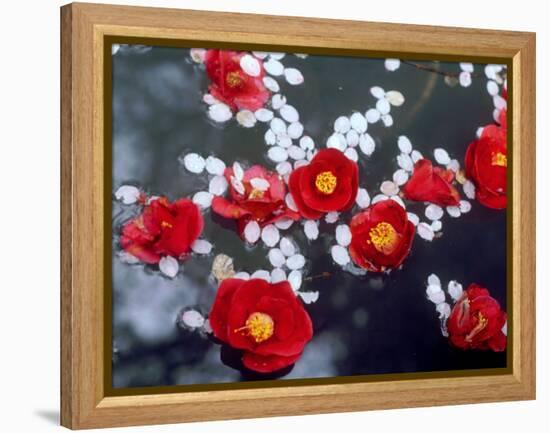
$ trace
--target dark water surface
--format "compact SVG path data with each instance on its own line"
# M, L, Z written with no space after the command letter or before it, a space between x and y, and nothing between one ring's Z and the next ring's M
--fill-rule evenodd
M299 224L288 230L307 259L306 276L328 271L333 277L304 283L306 289L320 291L319 301L306 306L314 325L314 336L298 363L285 375L284 379L408 372L421 372L506 367L506 353L456 351L441 334L435 306L425 298L426 277L435 271L444 284L454 278L466 287L473 281L490 289L492 294L506 310L506 212L490 210L472 201L472 210L459 218L443 217L443 236L429 243L416 236L411 253L402 268L386 276L352 276L333 263L329 249L334 243L334 226L321 222L321 237L308 243ZM206 177L189 174L178 161L178 156L190 151L218 156L227 163L236 160L260 164L274 169L275 164L266 159L265 125L259 122L248 130L231 120L220 127L207 118L207 106L201 99L209 84L205 72L190 61L187 49L155 48L150 50L118 52L113 58L113 189L123 184L137 184L151 194L177 199L208 188ZM259 379L223 364L220 358L221 347L200 334L178 329L175 317L182 308L194 306L207 314L217 289L209 277L213 256L223 252L234 259L236 270L271 269L263 243L247 248L229 224L206 212L204 236L214 244L214 255L195 257L183 263L184 270L172 281L164 277L155 269L121 263L115 255L119 251L117 236L121 225L139 210L113 201L113 387L127 387L214 383ZM369 125L369 132L378 144L372 157L359 156L361 183L374 197L382 180L390 179L396 169L397 137L405 134L426 157L437 147L443 147L462 164L465 151L479 126L492 122L493 103L485 88L486 77L474 77L471 87L448 87L441 76L406 65L392 74L384 69L384 60L314 56L302 59L288 54L283 60L286 67L295 66L304 74L305 84L295 87L278 80L288 101L298 109L307 134L313 137L319 149L333 132L333 121L339 116L374 107L376 101L368 90L374 85L401 91L407 100L402 107L392 109L394 125L387 129L380 123ZM411 203L407 210L422 214L424 206ZM442 69L459 71L457 64L439 64ZM229 364L234 354L224 353L224 361ZM483 66L476 64L476 72L483 74Z

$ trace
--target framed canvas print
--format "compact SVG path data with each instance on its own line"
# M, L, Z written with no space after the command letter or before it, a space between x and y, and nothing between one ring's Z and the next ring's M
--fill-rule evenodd
M535 398L535 36L525 33L85 4L73 4L62 7L62 185L62 366L62 424L70 429L528 399Z

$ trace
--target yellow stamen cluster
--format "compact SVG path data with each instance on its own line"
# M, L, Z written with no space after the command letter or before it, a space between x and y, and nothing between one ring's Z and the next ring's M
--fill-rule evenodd
M244 331L246 335L252 337L256 343L260 343L268 339L273 335L274 331L274 322L272 318L267 314L259 312L253 312L248 318L245 323L244 327L236 329L234 332L239 332Z
M226 79L226 83L231 87L236 87L240 86L243 82L243 78L242 77L238 72L234 71L227 74Z
M316 176L315 185L318 191L324 194L328 195L333 193L336 188L337 184L337 179L331 171L325 171L320 173Z
M393 226L389 223L385 222L380 222L374 227L370 229L369 233L370 239L369 243L371 242L378 251L386 254L390 254L395 248L398 238L397 233Z
M172 224L166 221L162 221L161 223L161 227L164 228L172 228L173 226Z
M497 152L492 154L492 160L491 162L493 166L496 166L507 167L507 156L501 152Z
M474 337L486 327L488 323L488 319L484 317L482 313L478 311L477 317L478 321L476 325L465 338L466 342L471 342Z
M264 191L262 191L258 189L252 189L248 196L249 199L254 200L252 199L262 198L264 195Z

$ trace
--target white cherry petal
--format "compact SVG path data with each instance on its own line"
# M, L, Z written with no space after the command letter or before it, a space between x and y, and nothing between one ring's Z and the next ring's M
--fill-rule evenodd
M293 122L288 126L287 131L289 137L293 139L297 139L301 137L304 131L304 129L303 125L299 122Z
M165 275L170 278L174 278L177 274L179 270L179 265L178 261L174 258L170 256L166 256L161 258L159 262L159 270Z
M186 169L191 172L196 174L200 174L204 170L206 163L203 157L195 153L190 153L184 156L183 162Z
M366 120L367 118L368 123L375 123L379 121L381 116L380 112L376 109L369 109L365 114Z
M441 230L442 228L442 224L441 220L436 220L432 222L430 226L434 232L437 232Z
M279 76L283 74L284 72L284 67L281 62L271 57L266 61L264 61L263 65L267 73L274 76Z
M337 221L339 217L339 213L335 211L334 211L327 213L325 216L325 222L329 223L327 224L332 224L336 222Z
M445 166L451 162L451 159L448 153L445 149L441 148L436 148L434 151L434 155L436 162L440 164Z
M301 148L305 150L310 150L314 149L315 145L313 139L309 136L304 136L300 139L299 143Z
M402 135L398 137L398 146L401 152L403 153L410 154L412 151L412 145L408 137Z
M291 194L290 193L287 193L286 197L285 195L285 202L288 208L293 211L298 212L298 210L294 200Z
M370 156L374 151L376 145L374 139L367 133L360 135L359 146L361 150L366 156Z
M295 145L291 145L288 150L288 154L292 159L297 160L303 160L306 156L305 151L300 147Z
M398 187L394 182L390 181L383 181L380 187L380 191L384 194L388 196L392 196L397 194L399 192L399 188Z
M413 170L414 164L411 158L408 154L403 153L399 155L398 154L397 160L399 167L408 172L412 172Z
M296 254L292 256L287 258L286 262L286 266L291 270L296 270L301 269L304 267L305 263L305 257L301 254Z
M208 93L205 93L203 97L203 101L209 105L213 105L214 104L219 103L221 102L212 95Z
M461 213L460 208L457 206L449 206L446 208L447 212L451 217L456 218L460 217Z
M204 191L200 191L193 195L192 201L197 205L203 209L206 209L210 207L214 195L209 192Z
M117 256L121 262L127 264L131 265L141 263L139 259L133 255L123 250L119 252L118 251Z
M264 139L267 145L271 145L275 144L277 139L276 134L272 131L274 130L268 129L270 130L267 130L264 136Z
M268 190L270 186L269 182L266 179L257 177L255 178L250 179L250 183L253 188L255 189L263 192Z
M273 248L269 251L268 256L269 260L272 266L277 268L282 266L285 264L286 260L285 256L279 248Z
M266 59L269 54L268 52L260 51L253 51L252 54L257 58L261 60Z
M286 125L285 123L282 119L278 118L273 118L270 123L270 127L273 132L278 136L285 135L287 131Z
M406 209L406 206L404 202L399 195L394 195L389 198L394 201L400 205L403 209Z
M208 156L206 160L206 162L205 167L209 174L216 175L223 175L226 168L226 164L220 159L212 156Z
M463 190L467 198L471 199L475 199L475 194L476 194L475 190L475 186L471 181L467 180L463 185Z
M299 121L299 114L296 108L291 105L285 104L287 105L282 106L279 111L280 114L283 119L290 123Z
M280 230L286 230L291 227L294 222L295 221L290 218L281 218L274 223L276 227Z
M302 273L298 270L294 270L290 272L288 276L288 280L294 292L297 292L300 288L302 284Z
M195 253L204 255L209 254L212 250L212 244L209 242L205 240L201 239L197 239L191 246L191 248Z
M232 277L238 279L246 280L250 279L250 274L246 272L238 272Z
M448 284L448 292L453 299L453 300L457 301L462 295L463 291L463 289L462 285L455 280L451 280Z
M234 175L237 180L242 181L244 177L244 171L242 167L238 162L234 162L232 166L233 172Z
M246 241L253 244L257 242L260 237L261 231L259 224L255 221L251 221L249 222L248 222L244 229L244 236Z
M225 177L223 176L215 176L210 180L209 185L209 192L214 195L218 196L224 194L226 191L228 187L228 183Z
M471 73L474 71L474 67L472 63L461 62L459 65L462 71L466 72Z
M424 222L422 222L417 225L417 232L419 236L423 239L428 241L432 241L434 238L434 234L433 230L430 225Z
M349 253L348 252L346 248L345 248L340 245L334 245L331 249L331 255L333 259L338 265L343 266L347 265L350 261Z
M279 246L284 255L288 257L293 256L296 252L296 248L293 242L287 237L283 237L280 242Z
M423 155L418 151L417 150L413 150L411 153L411 158L414 164L420 160L423 159Z
M290 173L292 170L292 165L291 163L287 161L283 161L283 162L278 163L276 167L276 171L282 176L283 176Z
M272 161L277 162L282 162L287 160L288 158L288 152L283 148L279 146L272 146L268 151L268 156Z
M436 310L439 314L439 318L444 321L450 316L451 312L451 308L449 304L445 302L440 303L436 305ZM443 335L447 336L449 334L442 327L442 331Z
M312 220L306 220L304 224L304 232L306 236L309 240L315 240L318 238L319 232L318 226L316 221Z
M309 304L317 302L319 298L319 292L317 291L311 291L307 292L299 291L297 293L302 299L305 304Z
M281 135L277 137L277 144L285 149L290 147L292 144L292 140L289 136L285 135Z
M345 150L344 155L349 159L356 162L358 161L358 154L356 150L354 148L350 147Z
M255 278L264 280L268 282L271 282L271 274L266 270L261 269L256 271L250 277L251 279L255 279Z
M442 303L445 302L445 293L442 291L438 291L440 292L432 293L427 293L427 296L429 300L433 303L437 305Z
M187 327L192 329L201 328L205 323L205 318L201 314L201 313L195 310L187 310L182 313L180 317L181 323Z
M382 201L388 200L391 198L384 194L378 194L373 197L371 201L371 204L375 204Z
M272 120L274 116L273 111L270 110L265 108L260 108L254 112L256 119L262 122L268 122Z
M244 195L245 193L245 188L242 182L235 177L233 176L231 176L230 180L233 188L238 194Z
M280 88L280 87L276 80L271 77L267 76L266 75L263 79L263 83L267 89L274 93L279 92Z
M459 82L462 87L469 87L471 84L472 83L471 74L468 72L466 72L464 71L460 73L459 78Z
M350 229L348 225L344 224L343 224L336 227L335 235L337 243L343 247L347 247L351 242L352 237Z
M218 103L210 105L208 112L209 117L216 122L221 123L225 122L232 118L232 112L229 106L223 103Z
M280 52L270 52L268 53L271 58L278 60L280 60L285 57L286 53Z
M340 116L335 120L334 125L334 131L340 133L345 134L350 130L351 126L350 119L346 116Z
M388 102L392 105L397 107L401 106L405 102L405 98L403 94L400 92L395 90L391 90L386 93L385 97Z
M272 102L272 107L276 110L278 110L286 104L286 97L280 94L276 94L272 97L271 104Z
M399 169L393 173L393 181L399 186L403 185L407 182L409 177L408 173L404 170L403 169Z
M249 128L253 127L255 125L256 121L257 120L255 115L252 111L248 110L240 110L236 115L236 119L239 124L244 127Z
M396 71L400 66L400 61L399 59L389 58L387 59L385 59L385 61L384 65L386 69L387 70L391 72Z
M298 85L303 83L304 82L304 78L302 74L298 69L294 68L285 68L284 71L284 75L287 82L292 85Z
M447 169L452 171L455 173L457 173L460 169L460 164L458 160L454 159L452 159L448 165L447 163Z
M363 209L368 207L370 204L370 197L367 191L363 188L359 188L358 191L356 199L356 203L359 207Z
M384 97L383 99L379 99L376 104L376 108L381 114L382 115L388 114L390 112L391 106L390 108L390 104Z
M429 275L427 280L428 284L428 285L439 286L441 287L441 281L439 277L435 274L433 273Z
M265 226L262 231L261 234L261 238L264 243L269 247L273 247L278 243L280 238L279 231L275 225L271 224Z
M425 214L428 219L432 221L439 220L443 217L444 213L443 209L439 206L434 204L430 204L426 207L425 212Z
M499 92L499 88L498 84L494 81L493 80L489 80L486 85L489 95L494 96L498 94Z
M385 94L385 93L384 89L378 86L375 86L371 87L370 91L373 96L378 99L384 98Z
M391 127L393 124L393 118L390 114L386 114L381 117L383 123L385 127Z
M470 202L465 200L461 200L459 204L459 208L461 213L467 213L471 210L471 206L472 207Z
M415 214L411 212L409 212L407 213L408 219L413 225L417 226L419 223L419 217Z
M271 275L271 283L275 284L286 280L287 278L285 271L280 268L276 268L272 270Z
M262 70L260 63L258 59L249 54L246 54L240 58L240 65L243 71L247 74L251 76L256 77L260 75Z
M141 193L137 187L130 185L124 185L119 187L115 193L116 199L127 205L136 203L139 198Z
M347 146L347 142L345 138L342 134L338 133L333 133L328 139L326 145L329 148L334 148L339 150L343 152L346 148Z
M360 113L356 112L351 115L350 120L351 127L360 134L365 132L366 131L368 126L366 118Z
M359 143L360 137L356 130L352 129L348 131L346 135L346 139L348 146L354 147L358 145Z
M493 102L496 109L499 110L506 109L507 107L507 101L501 96L497 94L493 96Z
M507 320L501 329L502 333L506 336L507 336Z

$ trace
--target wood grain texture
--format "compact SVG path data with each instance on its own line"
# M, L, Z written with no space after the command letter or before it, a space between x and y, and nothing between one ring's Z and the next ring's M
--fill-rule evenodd
M73 4L62 7L61 122L61 313L61 422L66 428L85 428L317 413L529 399L535 398L535 35L528 33L297 18L85 4ZM505 375L406 380L360 383L211 391L120 397L105 397L104 377L103 247L104 225L103 60L104 36L146 37L177 41L244 44L277 45L298 52L325 52L329 50L355 55L378 53L411 58L496 58L512 64L511 92L513 148L511 188L512 278L512 326L510 334L513 372Z

